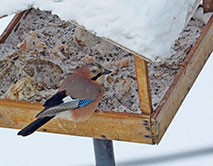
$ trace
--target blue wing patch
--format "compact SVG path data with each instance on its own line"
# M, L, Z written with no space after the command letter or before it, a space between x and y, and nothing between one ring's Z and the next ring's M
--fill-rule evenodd
M83 107L91 103L93 100L89 99L83 99L85 100L79 99L78 107Z

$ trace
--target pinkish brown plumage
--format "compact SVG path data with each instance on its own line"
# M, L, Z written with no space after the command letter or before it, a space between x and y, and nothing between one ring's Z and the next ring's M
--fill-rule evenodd
M55 117L60 117L68 119L74 122L79 122L84 121L89 119L95 110L102 98L104 93L104 79L105 75L111 73L110 71L105 69L100 65L96 63L90 63L92 64L87 64L78 69L72 74L65 79L62 83L57 93L47 100L44 105L44 109L36 116L38 119L33 122L20 131L19 130L18 135L26 136L31 134L44 124L48 122L51 119Z

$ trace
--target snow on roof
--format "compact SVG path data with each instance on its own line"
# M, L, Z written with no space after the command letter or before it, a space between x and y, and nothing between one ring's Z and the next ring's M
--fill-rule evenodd
M42 10L51 10L53 13L66 20L72 20L83 26L88 30L94 32L98 36L107 38L121 45L154 62L163 62L164 60L172 55L170 49L184 27L192 15L197 6L201 0L157 0L142 1L138 0L107 0L109 1L101 0L44 0L46 1L38 0L18 0L20 1L12 0L2 0L0 7L0 16L7 14L11 14L18 11L26 9L32 6L38 7Z

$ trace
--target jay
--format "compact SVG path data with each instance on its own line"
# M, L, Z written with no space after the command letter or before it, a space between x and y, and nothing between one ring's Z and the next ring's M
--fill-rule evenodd
M101 99L104 93L104 78L106 74L110 74L112 72L104 68L99 64L95 63L91 63L82 66L78 69L72 74L67 77L62 83L57 93L55 94L44 103L44 109L39 113L36 116L37 119L31 123L23 129L18 132L18 135L27 136L31 134L43 125L53 118L59 117L68 119L74 122L79 122L83 121L88 120L95 110Z

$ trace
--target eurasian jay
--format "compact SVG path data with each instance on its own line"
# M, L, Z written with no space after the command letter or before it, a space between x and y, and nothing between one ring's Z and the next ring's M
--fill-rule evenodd
M89 119L95 110L101 99L104 93L104 79L105 75L112 72L108 70L103 68L100 64L94 63L84 65L78 69L72 74L66 78L62 83L57 93L55 94L44 103L44 109L39 113L36 116L37 119L20 131L19 130L18 135L27 136L31 134L43 125L53 118L62 117L70 120L74 122L79 122L84 121Z

